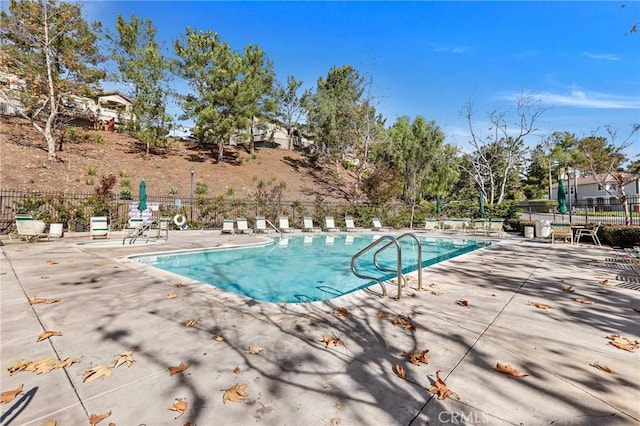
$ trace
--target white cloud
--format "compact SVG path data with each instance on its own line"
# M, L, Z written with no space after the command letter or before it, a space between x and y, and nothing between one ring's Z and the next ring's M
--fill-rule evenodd
M461 54L466 52L468 48L467 47L453 46L455 47L449 46L439 46L433 48L434 53L435 52L440 52L447 53L449 52L457 54Z
M640 109L640 99L632 96L623 96L593 92L588 92L581 90L573 90L569 93L557 93L547 92L533 93L528 95L540 101L545 104L561 106L567 106L584 108L603 109ZM514 101L520 98L522 93L508 95L504 98Z
M620 57L614 54L602 54L587 52L583 52L584 57L585 56L592 59L603 60L616 61L620 60Z

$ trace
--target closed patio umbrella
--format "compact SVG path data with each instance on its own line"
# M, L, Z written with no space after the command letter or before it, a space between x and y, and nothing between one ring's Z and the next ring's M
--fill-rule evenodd
M481 192L479 192L478 200L479 204L479 212L480 216L484 216L485 214L485 203L484 194Z
M436 212L439 216L442 212L442 208L440 195L436 195Z
M558 206L558 212L563 214L568 212L568 209L566 203L566 191L565 191L563 179L559 179L558 183L557 200L559 205Z
M146 184L144 180L143 179L140 183L139 188L139 197L138 210L143 211L147 209L147 201Z

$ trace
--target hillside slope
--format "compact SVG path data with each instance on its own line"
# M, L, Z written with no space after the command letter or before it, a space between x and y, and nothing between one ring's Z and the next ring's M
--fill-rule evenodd
M43 139L30 123L21 119L0 117L0 178L2 189L79 192L93 192L101 177L114 174L118 181L113 192L120 193L122 178L129 179L134 198L137 194L139 181L144 178L149 195L164 196L175 195L185 197L190 195L191 177L190 169L194 168L194 181L208 185L208 195L226 194L231 187L236 198L242 198L255 191L260 180L269 183L287 182L283 200L313 201L318 195L328 201L343 201L350 176L343 172L340 178L336 180L334 169L314 166L302 153L270 148L259 148L253 156L241 148L229 147L225 151L225 162L216 165L216 156L211 147L191 142L173 142L170 148L156 149L148 158L144 157L144 145L135 139L123 134L76 129L78 136L76 141L65 140L57 162L48 160ZM89 170L95 168L95 175L91 176Z

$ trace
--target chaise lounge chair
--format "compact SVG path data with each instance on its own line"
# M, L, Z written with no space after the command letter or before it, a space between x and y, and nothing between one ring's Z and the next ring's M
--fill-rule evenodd
M371 230L374 231L383 232L388 231L388 228L383 227L379 218L373 218L372 221L372 226Z
M424 230L425 231L429 232L430 231L435 231L440 230L439 221L436 219L426 219Z
M252 231L248 226L247 219L243 217L239 217L236 221L237 225L237 229L239 233L246 234L244 233L248 234L252 233Z
M36 230L36 222L42 222L34 220L31 215L22 215L18 214L15 219L16 223L17 234L19 239L29 242L29 241L34 242L40 239L45 239L49 240L49 233L40 232Z
M280 216L279 219L279 228L282 233L288 233L293 232L293 229L289 227L289 221L287 216Z
M263 216L257 216L255 220L255 233L267 233L267 235L269 231L266 225L266 218Z
M335 226L334 218L328 215L325 219L325 226L324 231L327 232L338 232L341 230Z
M223 234L233 234L235 233L234 226L234 221L231 219L224 219L223 222L223 226L221 232Z
M103 238L108 239L110 230L106 216L94 216L90 218L90 238L92 239Z
M319 232L320 228L314 226L312 217L304 217L302 231L305 232Z
M355 226L354 220L352 216L345 216L345 230L348 232L353 232L360 231L363 229Z

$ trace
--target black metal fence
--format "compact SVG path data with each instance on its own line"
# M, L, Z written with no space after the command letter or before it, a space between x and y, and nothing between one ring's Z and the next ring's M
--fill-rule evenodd
M378 216L385 218L392 216L407 207L401 204L387 205L382 211L379 207L344 203L273 200L231 199L220 196L208 197L203 196L192 199L163 195L159 196L149 194L147 202L153 218L168 217L172 218L178 214L184 215L189 226L198 229L212 229L221 228L224 218L246 217L250 223L254 222L256 216L264 216L277 225L278 216L288 216L291 227L302 227L303 216L312 216L316 221L316 225L322 225L326 216L334 216L337 226L344 226L342 222L345 215L353 215L364 226L370 223L371 217ZM88 229L91 216L108 216L112 229L116 230L124 228L129 218L131 209L137 207L137 200L124 199L117 195L110 197L99 197L94 193L15 190L0 189L0 228L4 234L10 231L16 214L29 214L48 223L61 222L66 231L84 231Z
M225 218L245 217L252 224L257 216L263 216L277 225L278 216L288 216L291 227L301 227L304 215L313 217L317 225L322 225L326 216L333 216L337 226L344 227L344 215L353 216L359 226L371 226L371 217L380 217L385 225L400 228L411 227L410 217L413 217L413 226L423 226L425 218L435 217L435 203L421 204L411 215L411 206L402 203L388 204L383 207L345 202L340 203L321 201L294 201L275 199L233 199L220 196L199 196L193 199L167 195L149 195L147 203L152 212L152 218L168 217L172 218L178 214L184 215L189 227L199 229L220 229ZM0 189L0 232L5 233L10 232L16 214L29 214L48 223L61 222L66 231L82 231L87 230L91 216L108 216L112 229L116 230L124 228L130 216L130 210L137 207L137 201L123 198L119 195L108 197L99 197L94 193L64 192ZM617 203L593 205L580 203L572 205L571 212L564 214L556 213L557 203L550 201L532 203L521 203L522 218L531 220L546 219L556 222L585 223L600 222L613 225L624 225L625 219L621 205ZM628 198L628 207L632 225L640 226L640 196L633 195ZM448 217L467 217L475 207L464 206L456 211L449 205L445 209Z
M583 223L595 223L600 222L611 225L625 225L625 213L622 204L617 199L612 199L607 202L585 202L581 200L572 203L571 207L567 213L562 214L557 211L557 202L553 201L537 202L524 202L519 204L523 211L523 217L530 220L541 219L548 219L554 222ZM634 195L627 196L627 212L632 226L640 226L640 195Z

